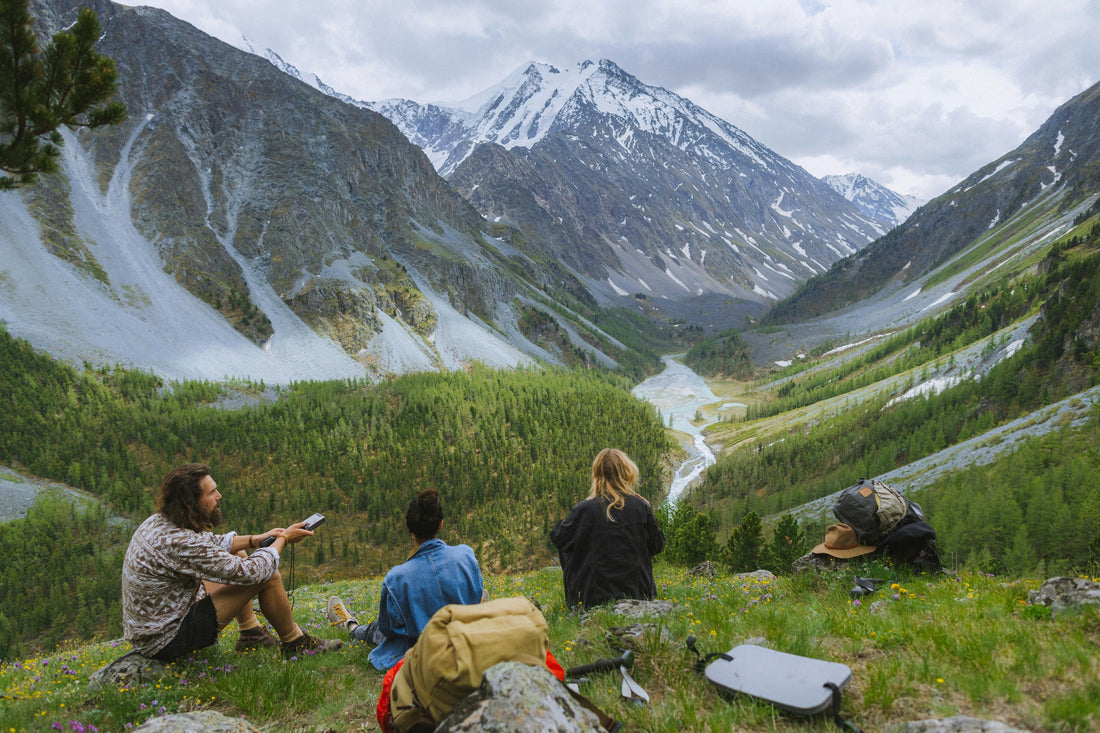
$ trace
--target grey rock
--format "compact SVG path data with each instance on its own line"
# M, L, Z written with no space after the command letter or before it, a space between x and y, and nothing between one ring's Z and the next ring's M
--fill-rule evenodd
M792 572L796 574L806 572L832 572L844 569L849 563L845 560L838 559L826 554L819 554L809 553L797 559L792 564Z
M1070 610L1076 609L1086 605L1100 607L1100 583L1082 578L1056 577L1047 580L1039 591L1030 591L1027 603L1031 605L1044 605L1050 608L1052 619Z
M98 670L91 675L88 685L90 690L96 690L108 686L127 686L145 684L162 678L167 672L167 668L164 663L131 651L116 659Z
M740 573L733 576L734 581L762 583L770 583L776 581L776 577L771 571L760 569L752 572Z
M689 571L689 575L696 577L705 577L712 578L717 576L717 569L713 562L708 560L700 563L695 566Z
M672 634L664 624L648 623L636 623L626 626L609 628L606 633L606 637L613 646L637 651L642 648L647 639L668 642L672 640Z
M669 601L660 600L646 601L642 600L624 599L616 602L612 605L594 608L582 614L579 621L583 625L589 622L593 613L600 612L609 612L633 620L639 620L657 616L666 616L675 608L675 604Z
M675 604L669 601L657 600L650 601L634 600L620 600L611 607L610 612L630 618L642 618L652 616L667 616L675 608Z
M507 662L491 667L484 675L479 689L459 702L436 729L436 733L464 733L468 732L505 733L518 733L532 731L563 733L599 732L603 730L596 715L579 704L564 686L547 669L514 662Z
M152 718L133 730L143 733L259 733L259 729L240 718L231 718L215 711L195 711L197 712L181 713Z
M1030 733L1025 729L1016 728L998 721L984 720L962 715L944 719L934 719L908 722L902 730L905 733Z

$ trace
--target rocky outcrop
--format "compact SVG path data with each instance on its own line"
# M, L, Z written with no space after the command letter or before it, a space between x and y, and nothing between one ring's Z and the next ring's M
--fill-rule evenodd
M1083 607L1092 607L1100 609L1100 583L1083 578L1056 577L1046 580L1039 591L1030 591L1027 603L1031 605L1043 605L1051 609L1051 615L1053 619L1065 613L1075 611Z
M486 731L498 733L522 733L532 731L564 733L597 733L604 730L596 714L586 709L572 697L566 687L546 669L515 662L506 662L492 667L484 675L479 689L458 703L436 729L436 733L472 733Z

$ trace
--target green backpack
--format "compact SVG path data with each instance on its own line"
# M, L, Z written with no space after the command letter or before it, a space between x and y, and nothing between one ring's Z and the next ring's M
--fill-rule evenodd
M909 502L899 492L881 481L861 478L857 484L842 491L833 509L833 513L839 521L850 526L855 532L861 544L877 546L883 538L895 529L908 512Z

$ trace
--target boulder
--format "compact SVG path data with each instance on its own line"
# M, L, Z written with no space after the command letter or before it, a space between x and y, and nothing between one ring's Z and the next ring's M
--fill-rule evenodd
M1056 577L1046 580L1039 591L1030 591L1027 603L1031 605L1044 605L1050 608L1052 618L1056 617L1064 612L1084 606L1093 606L1100 607L1100 583L1082 578Z
M751 572L740 573L733 576L733 582L741 581L744 585L751 583L771 583L777 580L776 575L770 571L761 569Z
M529 731L552 733L598 733L603 731L598 716L586 708L573 698L568 689L545 668L514 662L505 662L494 666L487 670L478 689L458 703L436 729L434 733L469 733L480 732L505 733L523 733Z
M689 575L696 577L705 577L712 578L717 576L717 569L714 563L708 560L700 562L689 571Z
M230 718L218 712L209 710L174 714L151 718L141 725L134 729L135 733L259 733L259 729L240 718Z
M146 684L158 680L167 674L167 667L163 662L142 655L136 652L131 651L116 659L98 670L91 675L88 685L90 690L97 690L105 686L124 687Z

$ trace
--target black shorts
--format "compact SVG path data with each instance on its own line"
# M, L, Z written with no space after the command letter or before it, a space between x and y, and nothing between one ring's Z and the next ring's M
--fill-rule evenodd
M151 656L162 661L173 661L193 651L216 644L220 631L216 611L211 596L206 596L190 608L185 616L175 637L163 648Z

